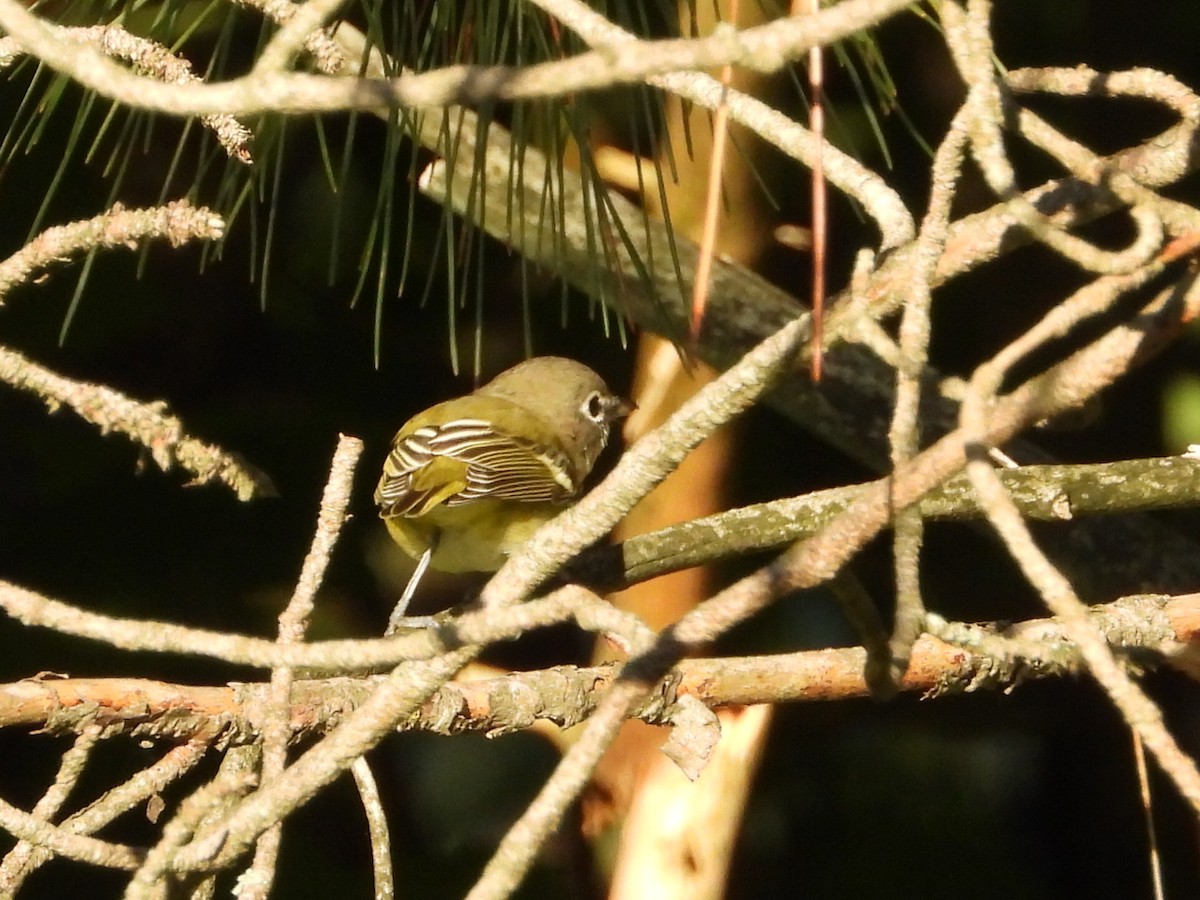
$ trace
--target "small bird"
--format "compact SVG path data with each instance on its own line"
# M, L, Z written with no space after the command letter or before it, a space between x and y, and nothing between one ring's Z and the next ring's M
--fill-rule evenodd
M596 372L572 359L539 356L511 368L471 394L442 402L412 417L396 434L374 497L392 539L419 564L389 620L388 633L395 631L427 566L445 572L493 571L576 496L608 440L611 425L631 412L634 405L612 393Z

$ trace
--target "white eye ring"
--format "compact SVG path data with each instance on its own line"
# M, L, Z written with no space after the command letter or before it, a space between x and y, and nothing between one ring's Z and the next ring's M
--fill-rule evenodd
M593 391L586 398L580 409L584 416L598 424L604 423L607 419L607 406L602 395L599 391Z

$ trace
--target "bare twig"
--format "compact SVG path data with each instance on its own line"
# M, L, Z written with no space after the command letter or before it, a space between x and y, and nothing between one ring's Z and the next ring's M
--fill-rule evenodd
M206 207L197 207L185 200L176 200L162 206L139 209L127 209L118 203L105 212L90 219L46 229L17 252L0 263L0 303L17 286L32 283L37 275L76 256L97 248L122 248L135 249L147 240L166 239L174 248L197 240L218 241L224 236L225 223L222 217Z
M346 520L356 463L362 451L362 441L342 435L335 451L329 477L321 501L316 530L293 595L279 617L278 644L293 645L303 642L308 619L315 605L315 598L342 527ZM287 749L291 740L290 703L294 674L292 667L280 666L272 670L270 698L262 725L262 782L270 782L282 773L286 765ZM251 869L239 880L238 895L242 900L264 900L270 893L275 875L282 827L277 823L259 836Z
M72 380L42 367L13 350L0 346L0 381L38 395L53 410L63 403L105 433L113 431L123 434L149 450L151 458L166 472L178 466L191 473L198 485L215 480L228 485L241 500L275 495L275 489L269 477L236 454L186 435L182 421L168 413L163 402L144 403L134 400L104 385Z
M1099 634L1087 620L1086 608L1069 583L1036 544L1017 508L1009 499L990 462L980 451L990 445L987 432L997 393L1011 368L1047 341L1059 337L1086 316L1093 315L1118 301L1127 292L1139 287L1163 269L1161 262L1126 276L1109 276L1095 281L1053 309L1041 322L976 370L963 403L962 426L974 451L969 457L968 473L990 520L1026 576L1037 589L1052 612L1061 618L1072 640L1080 646L1090 670L1185 797L1200 813L1200 771L1167 731L1157 707L1118 664ZM1194 281L1181 288L1183 303L1196 303L1199 291Z
M210 746L212 732L211 723L198 731L198 735L186 743L173 747L156 762L133 775L128 781L109 790L103 796L63 821L60 827L65 831L75 834L88 834L93 833L133 807L156 796L170 784L194 768L205 756ZM51 858L52 852L50 846L25 844L33 848L26 858L15 852L9 854L0 866L0 893L13 897L25 879ZM46 722L54 712L49 710ZM29 686L28 681L20 685Z
M58 772L53 783L31 811L31 815L47 822L52 821L78 783L85 765L101 736L101 729L97 726L89 726L81 729L77 734L74 744L61 758ZM6 854L0 866L0 889L6 888L10 897L15 893L17 873L25 868L36 851L35 845L26 840L21 840Z
M312 19L306 15L304 23L307 34L295 34L300 28L294 27L286 38L278 34L274 37L276 51L282 58L297 52L296 37L302 38L304 49L312 56L319 71L329 74L339 74L348 65L348 60L337 42L327 29L311 30ZM233 0L236 4L255 9L274 22L285 26L294 21L300 5L289 0ZM322 20L328 15L325 8L313 7L310 11L317 14L315 19ZM258 65L263 65L261 55Z
M392 900L395 894L390 835L385 808L375 779L366 757L361 757L352 764L351 771L362 802L367 822L371 849L372 869L375 886L374 894L375 900Z
M59 28L27 11L15 0L0 0L0 26L28 52L86 87L129 106L178 115L290 113L394 107L414 109L533 97L560 97L575 92L639 81L656 74L732 63L763 72L777 71L815 46L829 44L891 16L909 6L912 0L848 0L800 22L786 18L740 32L730 28L706 38L638 42L637 46L612 46L560 60L522 68L499 66L451 66L423 74L407 73L393 79L317 76L300 73L257 72L218 84L166 85L128 71L88 46L72 45Z
M202 83L187 60L171 52L157 42L133 35L120 26L114 25L63 28L60 32L64 40L95 48L107 56L130 63L136 73L166 84ZM214 113L200 116L202 124L210 129L229 157L245 164L253 162L249 147L253 134L233 116L225 113ZM10 66L23 56L21 45L11 37L0 38L0 69Z
M25 812L0 799L0 827L20 840L56 855L104 868L135 870L141 862L141 854L134 848L74 833L60 826L53 825L41 818Z

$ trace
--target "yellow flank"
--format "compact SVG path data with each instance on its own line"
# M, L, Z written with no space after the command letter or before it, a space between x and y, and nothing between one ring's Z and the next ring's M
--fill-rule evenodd
M451 507L436 505L417 517L395 516L384 519L390 535L406 554L415 559L425 553L438 535L436 547L430 561L431 568L445 572L494 571L544 524L564 509L563 505L485 499L468 504Z
M423 515L466 488L468 483L468 464L461 460L444 456L440 456L432 459L411 476L411 486L414 491L430 492L429 496L418 506L409 515Z

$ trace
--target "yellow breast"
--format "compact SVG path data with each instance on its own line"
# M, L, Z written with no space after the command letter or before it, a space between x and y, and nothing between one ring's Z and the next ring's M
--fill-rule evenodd
M418 559L436 540L436 548L429 563L432 568L443 572L495 571L546 522L564 509L560 504L496 500L480 500L460 506L438 506L418 517L397 516L385 518L385 523L393 539L411 558Z

